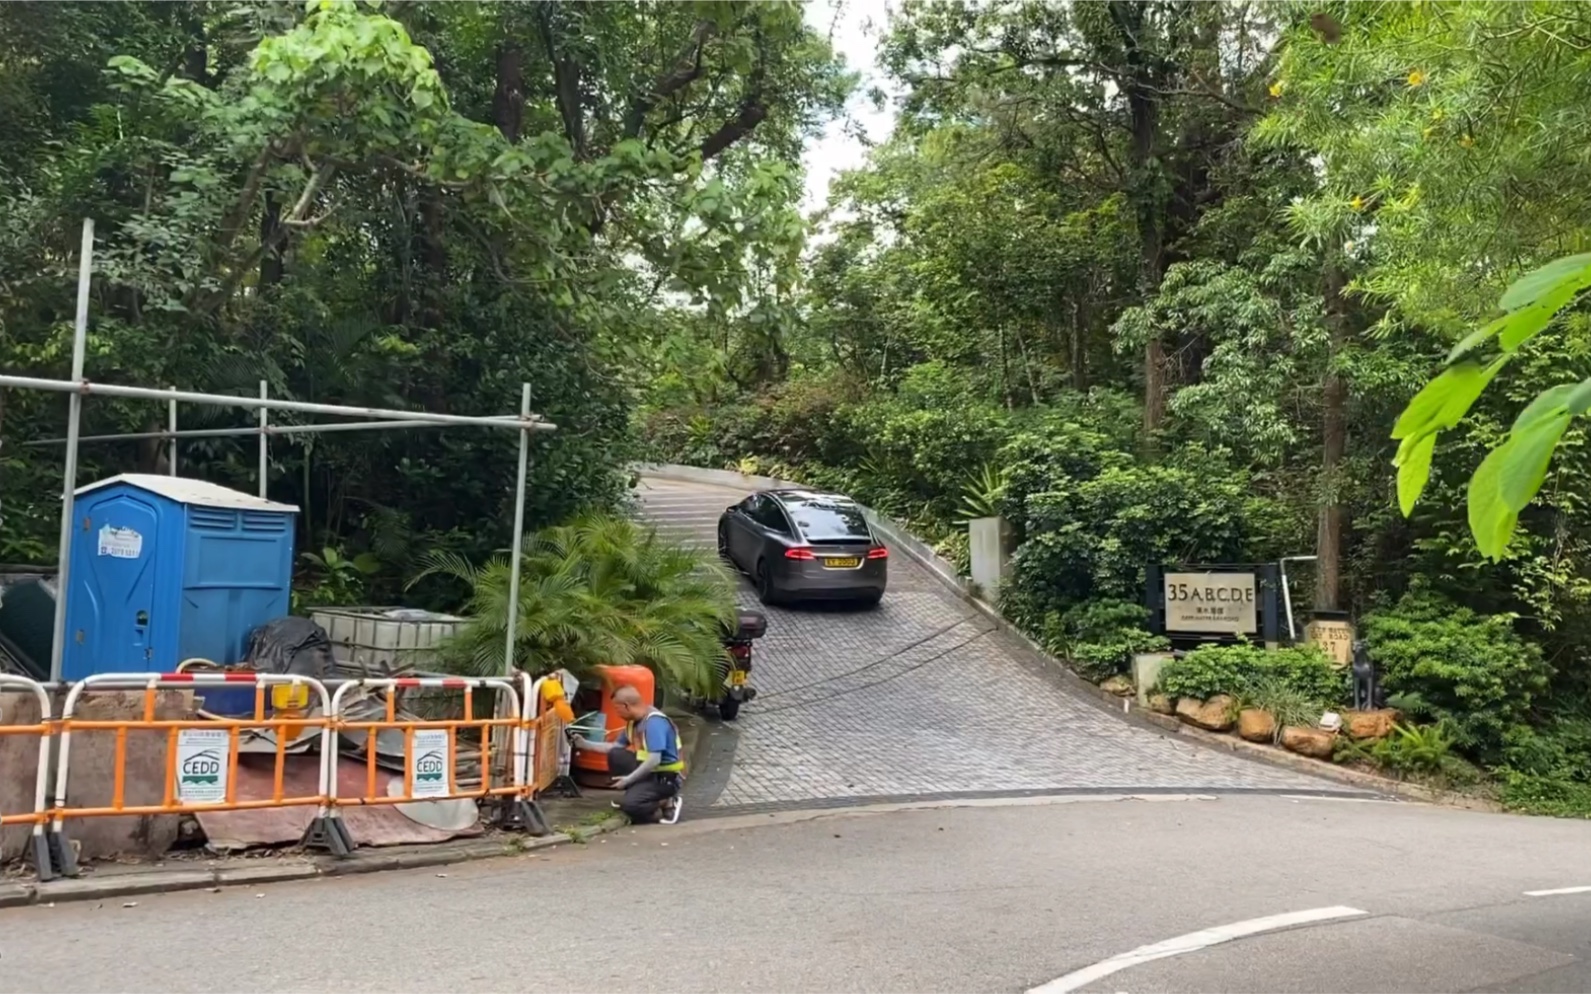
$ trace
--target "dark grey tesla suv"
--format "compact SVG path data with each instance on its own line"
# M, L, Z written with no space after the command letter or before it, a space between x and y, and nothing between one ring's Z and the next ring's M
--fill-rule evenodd
M848 600L877 605L887 586L888 551L870 527L858 503L846 496L807 490L781 489L761 491L724 510L718 526L718 549L720 556L753 578L760 601L773 604L783 600Z

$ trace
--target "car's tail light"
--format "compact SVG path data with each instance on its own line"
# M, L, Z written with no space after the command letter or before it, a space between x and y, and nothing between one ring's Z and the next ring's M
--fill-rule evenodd
M867 554L867 559L886 559L888 555L887 547L879 546L869 550Z
M738 661L744 661L749 660L751 653L751 645L742 643L735 643L730 646L730 654Z
M793 560L814 560L816 557L814 552L811 548L803 547L793 547L785 551L785 558Z

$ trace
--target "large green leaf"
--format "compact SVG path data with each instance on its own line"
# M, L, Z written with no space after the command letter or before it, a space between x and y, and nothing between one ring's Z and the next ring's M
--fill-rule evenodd
M1447 362L1454 363L1496 336L1504 352L1513 352L1547 326L1555 315L1591 284L1591 254L1582 254L1557 260L1526 275L1509 287L1498 303L1504 314L1471 332L1450 351Z
M1591 286L1591 252L1557 259L1525 275L1513 283L1500 298L1499 305L1504 311L1512 313L1533 305L1569 287L1576 290Z
M1472 362L1464 362L1449 367L1431 381L1410 401L1394 426L1392 439L1416 437L1430 431L1449 429L1455 427L1509 358L1505 354L1485 366Z
M1568 402L1576 387L1572 384L1562 384L1548 389L1539 394L1516 418L1510 430L1517 432L1535 422L1553 415L1569 406Z
M1397 439L1416 437L1432 429L1453 397L1467 391L1469 385L1477 379L1481 372L1481 367L1473 363L1464 363L1447 368L1423 387L1408 403L1396 422L1391 437Z
M1517 513L1530 503L1542 485L1554 451L1570 420L1568 412L1561 412L1553 416L1540 419L1513 433L1498 450L1500 454L1498 488L1503 504L1509 511Z
M1502 558L1517 523L1517 513L1510 510L1503 501L1500 484L1503 448L1499 447L1488 454L1471 478L1467 499L1468 522L1479 551L1488 558L1495 560Z
M1561 388L1552 389L1565 389L1566 393L1564 404L1571 415L1578 416L1584 414L1591 409L1591 379L1587 379L1576 385L1565 385Z
M1536 303L1509 314L1504 318L1499 335L1499 343L1505 352L1513 352L1545 328L1557 313L1571 302L1587 285L1588 280L1584 282L1565 282L1551 289Z
M1401 449L1395 464L1398 470L1397 485L1400 508L1405 517L1410 515L1428 480L1437 433L1431 432L1411 441L1407 453Z
M1490 322L1474 330L1457 344L1450 352L1447 359L1448 364L1456 362L1479 346L1500 333L1503 329L1508 319L1506 315Z
M1501 355L1482 368L1465 364L1475 372L1464 378L1451 389L1436 420L1436 425L1439 429L1446 430L1457 426L1486 387L1509 360L1509 355Z

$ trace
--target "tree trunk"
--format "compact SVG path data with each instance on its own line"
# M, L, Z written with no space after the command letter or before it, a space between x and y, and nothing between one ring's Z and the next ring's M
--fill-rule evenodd
M210 87L212 82L209 71L209 56L205 26L199 11L196 5L189 5L185 11L184 26L189 38L182 57L183 75L205 87Z
M1326 323L1330 338L1327 368L1323 383L1323 418L1321 484L1322 491L1316 543L1317 579L1315 607L1322 610L1340 610L1343 513L1340 494L1340 474L1347 443L1347 383L1335 367L1347 336L1346 303L1343 298L1344 279L1340 267L1333 261L1327 261L1323 283Z
M1011 392L1009 366L1005 333L1002 325L997 332L998 347L1000 359L1000 372L1001 390L1007 410L1014 410L1014 405Z
M1019 328L1015 333L1020 354L1024 373L1030 396L1030 403L1034 406L1040 405L1040 395L1033 369L1033 363L1028 350L1025 338Z
M267 192L262 214L260 230L261 244L267 246L261 259L259 280L261 292L280 283L284 272L283 262L287 238L278 236L277 229L280 223L281 206L273 194Z
M1122 41L1126 73L1123 87L1128 107L1131 138L1129 149L1129 180L1138 228L1140 257L1140 296L1146 303L1156 292L1164 274L1163 197L1160 187L1156 157L1160 112L1160 93L1157 58L1141 45L1146 28L1144 0L1114 0L1109 9ZM1165 359L1163 342L1154 339L1145 345L1143 362L1144 394L1143 426L1146 446L1163 422L1165 407Z
M444 206L440 189L427 184L421 188L419 199L421 258L422 278L420 283L418 315L421 325L430 328L438 328L442 323L442 290L446 281L448 257L444 241L445 231Z
M1073 301L1072 330L1070 338L1070 374L1073 388L1080 392L1086 392L1088 388L1088 370L1086 340L1086 314L1083 299L1079 297Z
M493 121L508 143L517 143L522 132L524 106L523 51L517 44L501 45L496 54L496 87L492 102Z
M146 438L138 441L138 472L156 475L166 475L169 471L169 458L166 441L158 438ZM147 432L155 432L163 430L166 426L157 422L147 422L142 429ZM169 444L176 444L174 440Z

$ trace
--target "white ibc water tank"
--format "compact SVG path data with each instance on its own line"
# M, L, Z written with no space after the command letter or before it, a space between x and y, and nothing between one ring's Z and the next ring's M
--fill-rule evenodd
M327 633L337 662L374 673L404 670L437 671L438 646L454 633L465 619L451 615L408 608L372 607L317 608L310 617Z

